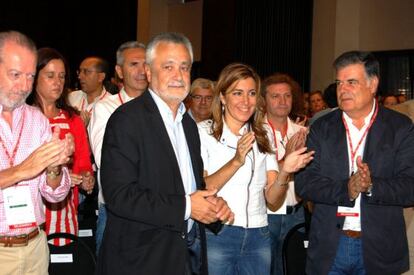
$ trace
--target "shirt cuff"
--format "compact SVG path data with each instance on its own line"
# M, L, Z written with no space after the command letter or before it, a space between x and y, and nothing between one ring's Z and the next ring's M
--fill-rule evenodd
M186 204L185 215L184 220L188 220L190 218L191 214L191 202L190 195L185 195L186 200Z
M68 169L64 166L63 168L62 166L62 178L59 186L54 190L46 183L46 177L45 173L41 176L42 178L40 187L40 191L43 197L48 201L54 203L61 201L66 197L70 189L71 185L71 183Z

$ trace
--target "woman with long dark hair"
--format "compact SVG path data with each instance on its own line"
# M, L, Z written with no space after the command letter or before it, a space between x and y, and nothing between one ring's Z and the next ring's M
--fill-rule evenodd
M91 192L94 185L94 180L90 157L90 151L85 126L76 111L68 105L67 101L69 77L68 66L63 56L58 52L51 48L40 48L38 52L37 70L34 83L34 90L27 100L28 104L39 107L49 120L53 131L54 127L60 127L60 139L64 138L66 134L70 133L74 136L75 149L72 162L68 166L72 184L72 188L65 200L58 203L52 203L46 202L46 233L49 234L57 232L71 233L77 236L78 230L77 210L78 204L78 186L87 192ZM54 239L55 245L63 245L70 241L62 239Z

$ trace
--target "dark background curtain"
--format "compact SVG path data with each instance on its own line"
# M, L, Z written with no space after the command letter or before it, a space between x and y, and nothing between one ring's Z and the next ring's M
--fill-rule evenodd
M313 1L293 0L264 0L260 1L244 0L230 0L226 1L214 0L203 1L203 28L202 51L202 61L200 65L200 74L215 80L221 69L226 65L232 62L244 62L254 67L263 78L275 72L284 72L293 76L305 91L309 90L310 78Z
M136 39L137 27L137 1L120 0L114 1L109 6L105 1L89 0L64 0L60 1L52 0L45 0L35 1L22 0L18 1L0 1L0 31L11 30L20 31L32 38L38 47L53 47L63 54L70 63L72 88L77 85L77 78L75 73L80 63L86 56L93 55L101 56L109 61L111 70L113 70L116 59L115 55L117 47L123 42Z
M414 78L414 50L399 50L397 51L380 51L372 53L379 59L380 66L380 78L378 94L381 95L392 95L405 94L409 100L413 98Z

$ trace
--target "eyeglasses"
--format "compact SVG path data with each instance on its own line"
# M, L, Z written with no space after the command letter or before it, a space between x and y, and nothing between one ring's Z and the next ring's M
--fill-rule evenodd
M93 69L81 68L82 69L78 69L76 72L78 76L83 73L86 77L87 76L94 72L99 73L100 73L100 71L94 70Z
M208 102L211 102L213 100L213 96L205 96L197 95L193 95L191 96L193 100L198 101L206 100L204 101Z

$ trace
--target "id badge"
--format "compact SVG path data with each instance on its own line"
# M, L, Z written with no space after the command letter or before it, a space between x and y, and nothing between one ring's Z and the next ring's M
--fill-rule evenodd
M337 215L337 217L359 217L359 210L354 207L352 207L338 206Z
M34 211L33 203L31 198L31 194L29 185L15 185L17 186L8 187L2 191L3 195L5 213L6 217L6 222L10 229L24 228L36 226L36 221Z

